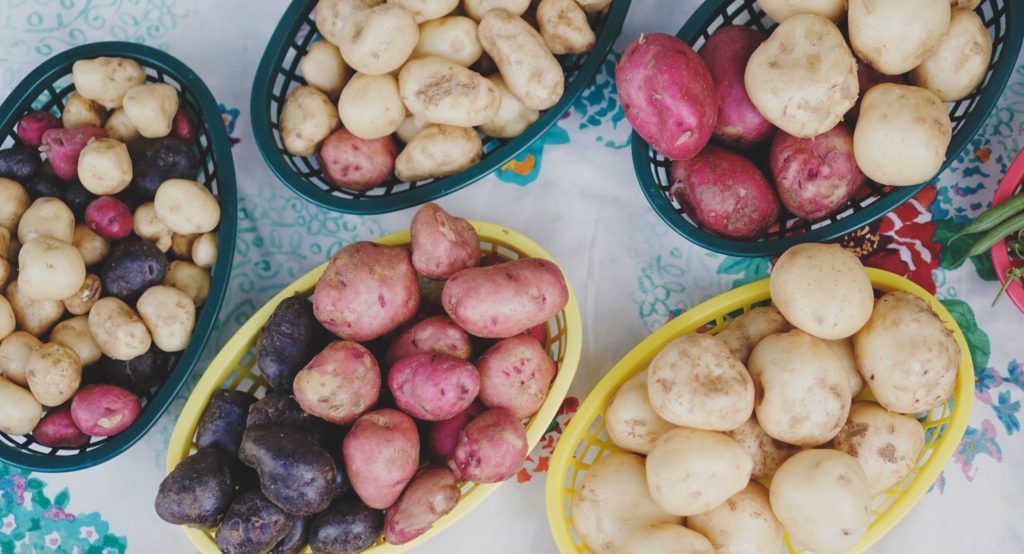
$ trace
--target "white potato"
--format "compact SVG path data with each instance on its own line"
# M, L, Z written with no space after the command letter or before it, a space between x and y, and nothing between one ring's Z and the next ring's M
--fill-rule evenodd
M83 366L88 366L98 361L102 355L102 351L89 330L87 315L79 315L58 323L51 332L49 340L72 349L78 356Z
M753 463L751 458L735 440L721 433L696 429L678 428L662 434L655 443L646 460L647 480L651 496L665 511L680 516L689 516L706 512L720 505L730 497L746 487L749 482Z
M481 21L486 14L493 10L503 10L515 16L521 16L526 12L530 5L530 0L464 0L463 5L466 15L477 21Z
M323 37L336 46L341 43L343 23L354 14L374 7L384 3L384 0L318 0L315 17L317 29Z
M131 181L133 175L132 164L127 147L123 142L110 138L90 139L80 154L78 164L78 178L84 188L99 196L114 195L125 189Z
M901 483L916 465L924 444L925 437L922 425L915 418L890 412L873 402L861 402L853 403L848 421L833 441L833 448L856 458L866 474L872 496L881 493Z
M165 83L148 83L130 89L124 96L123 105L126 115L142 136L148 138L159 138L167 136L171 131L174 117L179 106L178 91L172 86Z
M800 14L784 20L748 59L744 77L746 93L759 112L770 122L791 135L803 138L810 138L829 131L842 121L843 117L856 103L859 89L856 62L840 31L833 22L821 16L810 14Z
M0 376L0 432L12 435L25 435L31 432L41 419L43 412L42 406L29 391Z
M126 143L136 140L141 136L137 128L131 122L123 108L117 108L111 114L103 126L110 138Z
M15 331L17 323L13 309L6 298L0 297L0 340L4 339ZM2 374L2 368L0 368L0 374Z
M193 245L200 235L195 233L187 234L180 234L174 233L172 235L170 253L178 259L191 260L191 254Z
M320 90L332 99L338 98L348 79L348 69L344 62L339 49L328 41L322 40L312 44L305 55L300 59L299 68L301 73L307 84Z
M94 304L88 315L89 330L105 356L118 360L130 360L145 353L152 344L152 338L144 322L131 307L116 297L103 297Z
M82 362L78 355L72 348L51 341L31 352L26 365L26 377L30 392L42 405L52 407L58 406L69 400L77 392L82 376Z
M499 73L487 77L497 88L500 95L500 105L498 110L491 120L480 125L480 130L487 135L498 138L511 138L521 134L539 118L539 112L523 104L508 88Z
M30 354L44 344L34 336L24 331L16 331L0 341L0 375L23 387L27 387L27 379L25 371Z
M191 250L191 258L193 262L200 267L208 269L215 265L218 253L218 237L216 233L209 232L200 236L193 242Z
M388 136L396 131L405 117L406 109L399 91L399 84L395 77L387 74L381 75L369 75L357 73L350 80L348 84L341 93L338 106L338 111L343 127L357 137L370 140Z
M949 330L924 300L905 292L889 292L877 301L871 318L860 332L854 336L854 350L858 367L879 404L893 412L912 414L928 411L946 401L952 394L961 358L961 348Z
M72 244L46 236L39 236L26 242L19 252L19 282L25 295L34 300L60 301L78 291L86 278L86 267L81 254Z
M839 451L824 449L813 449L800 452L785 462L775 475L770 488L770 504L775 515L796 542L818 554L839 554L847 551L859 542L867 530L870 518L869 505L871 498L865 473L855 459Z
M945 104L933 93L924 88L888 83L873 86L862 99L859 117L854 133L854 154L858 166L867 177L879 183L895 186L908 186L927 182L938 173L946 157L946 152L952 137L952 124Z
M564 73L556 58L548 49L541 35L523 19L504 10L500 9L488 12L479 23L478 36L483 48L493 59L509 89L528 107L538 110L548 109L558 102L564 91Z
M72 66L72 76L76 92L87 99L95 101L109 109L121 107L123 98L128 90L146 82L146 75L141 65L134 60L120 57L99 57L92 59L77 60Z
M790 17L803 13L809 13L821 16L837 23L845 16L846 12L845 0L758 0L757 4L764 10L766 14L777 22L781 22Z
M17 236L20 243L24 244L38 236L48 236L68 243L72 242L74 237L75 223L74 215L64 202L54 197L42 197L35 200L24 213L20 219L17 231Z
M173 232L160 220L156 213L154 202L147 202L140 205L135 211L133 218L133 230L136 235L143 239L154 243L161 251L166 252L170 249L171 245Z
M68 128L72 128L84 126L103 126L107 117L107 112L99 103L86 99L76 92L72 92L64 101L64 107L62 111L61 120L63 127Z
M837 244L804 243L790 248L777 261L770 276L770 289L773 304L793 326L822 339L835 340L851 336L868 321L874 302L873 288L860 259Z
M19 280L16 279L9 284L5 291L5 295L15 314L19 329L38 337L45 335L63 315L65 310L64 304L60 301L36 300L30 298L23 293L19 285Z
M558 55L565 54L580 54L588 52L593 49L596 39L595 35L589 24L586 13L574 0L539 0L536 11L536 17L541 35L551 53Z
M459 5L459 0L388 0L388 3L403 7L414 16L416 23L428 22L442 17L454 11Z
M748 421L739 427L726 433L730 437L737 441L753 460L751 475L753 479L769 479L783 462L800 450L797 446L788 444L771 437L763 430L755 417L751 417Z
M676 427L659 416L651 404L648 393L647 372L642 371L632 377L621 386L607 407L604 416L605 427L612 442L620 448L642 454L648 454L657 438L664 433Z
M70 314L79 315L87 314L95 303L101 296L102 286L101 281L97 275L89 273L86 277L80 289L73 294L67 297L62 300L64 306Z
M30 198L25 188L18 182L8 178L0 178L0 226L12 231L17 230L19 222L23 215L30 205Z
M328 96L312 86L300 86L290 92L284 103L279 121L281 138L286 150L291 154L297 156L311 156L315 154L321 142L338 127L340 121L337 109Z
M177 288L190 296L196 306L202 305L207 297L211 283L211 279L209 271L187 261L175 260L170 263L164 284Z
M419 30L413 15L402 7L390 4L382 4L369 9L358 11L345 20L340 33L338 46L346 63L358 72L370 75L382 75L400 68L408 60L418 41Z
M482 156L482 142L478 134L472 129L439 125L430 125L421 130L406 146L397 157L395 163L395 173L399 180L413 182L455 174L475 164Z
M418 121L415 116L407 116L402 122L396 132L399 139L404 143L409 143L426 125L426 123Z
M957 8L961 8L973 10L977 8L980 4L982 0L950 0L951 8L955 9Z
M777 554L783 551L784 530L772 511L770 503L768 489L758 482L750 482L746 488L731 497L722 505L706 513L692 516L686 521L688 526L708 539L713 546L715 554Z
M928 54L921 63L911 71L911 82L932 91L943 101L957 101L969 96L981 83L987 72L992 58L993 42L986 27L978 14L971 9L959 9L953 11L948 29L943 36L937 48Z
M110 248L109 242L85 224L79 224L75 226L72 243L79 252L86 266L92 266L97 264L103 260L109 252Z
M787 331L792 328L776 307L770 306L754 308L731 321L728 326L716 335L727 347L738 360L745 364L753 348L766 336Z
M571 504L571 514L575 530L594 554L620 554L629 534L638 529L662 523L680 524L681 518L668 513L658 506L650 496L644 459L634 454L614 452L594 462L577 482L577 489Z
M951 10L948 0L848 0L848 29L851 46L858 56L880 72L887 75L899 75L909 71L921 63L939 44L950 23Z
M607 6L611 4L611 0L575 0L583 9L589 13L595 13L604 10Z
M623 547L622 554L668 554L672 553L689 554L716 554L714 548L707 538L697 532L677 524L659 524L638 529L629 535Z
M494 84L476 72L443 58L432 56L409 61L400 72L398 82L401 100L413 115L429 123L465 127L474 127L493 120L501 104L500 92ZM399 115L393 130L400 124L403 113Z
M477 61L482 54L483 50L477 37L477 23L472 19L462 16L449 16L422 23L419 28L419 40L411 56L413 59L431 56L438 56L449 60L463 66L468 67Z
M206 233L216 228L220 221L221 213L219 204L216 198L207 188L195 181L184 179L170 179L161 184L154 197L154 207L158 218L174 233L187 234Z
M842 366L847 377L851 397L855 397L863 390L864 384L863 379L857 368L853 348L852 339L848 338L837 340L826 340L825 343L836 357Z
M139 299L137 303L138 312L149 330L153 341L160 350L167 352L178 352L186 349L195 325L195 305L189 295L175 287L167 286L154 286L146 290Z

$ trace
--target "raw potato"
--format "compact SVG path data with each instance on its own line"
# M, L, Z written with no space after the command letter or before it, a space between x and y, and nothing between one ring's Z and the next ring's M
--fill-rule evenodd
M913 417L891 413L873 402L855 402L852 407L847 423L833 441L833 448L855 457L866 474L872 496L881 493L901 483L916 465L924 444L925 436L923 426Z
M123 107L129 119L143 137L150 138L159 138L167 136L171 131L174 117L178 110L178 91L173 87L165 83L148 83L130 89L124 96Z
M651 404L647 384L647 370L638 373L621 386L607 407L604 416L605 425L610 439L618 447L644 455L648 454L659 436L676 427L658 415Z
M78 224L75 227L72 243L79 252L86 266L89 267L96 265L106 257L110 250L109 242L85 224Z
M493 10L503 10L515 16L521 16L527 11L530 5L530 0L464 0L463 5L466 15L477 21L481 21L486 14Z
M440 18L450 13L457 8L459 4L459 0L388 0L388 3L402 7L412 13L417 24Z
M837 450L815 449L802 451L785 462L774 477L770 489L770 504L775 515L796 543L819 554L839 554L847 551L859 542L867 530L870 519L869 506L871 499L865 474L855 459Z
M474 227L465 219L453 216L435 203L429 202L418 209L410 224L411 246L412 252L411 259L413 266L419 274L431 279L443 280L449 278L460 270L479 265L481 255L479 237Z
M191 258L193 262L200 267L208 269L213 267L216 262L218 254L218 237L216 233L208 232L200 236L192 243L191 254Z
M526 106L538 110L546 110L558 102L564 91L564 73L558 61L548 49L539 33L520 17L501 9L490 11L480 20L478 34L482 47L493 59L508 87ZM467 1L467 12L473 17Z
M73 214L64 202L59 199L51 197L43 197L35 200L23 214L18 225L17 236L19 243L23 245L38 236L48 236L69 243L73 242L75 227L75 219Z
M536 9L536 16L540 32L550 52L557 55L568 54L582 54L591 51L596 41L595 35L589 24L586 14L575 0L540 0Z
M324 179L334 186L359 191L370 190L392 179L394 171L394 165L399 149L391 135L371 140L359 138L346 129L340 127L324 140L317 155Z
M837 23L846 15L846 0L758 0L758 6L762 8L766 14L777 22L781 22L797 14L808 13L819 15Z
M146 240L153 242L161 251L166 252L171 248L173 232L161 221L157 215L153 202L147 202L136 208L133 218L133 230L136 235ZM92 264L87 261L87 266ZM76 227L76 238L78 231ZM95 260L93 263L100 260Z
M838 245L806 243L788 249L777 261L770 276L770 290L774 305L792 325L814 336L829 340L837 340L851 336L863 326L871 315L874 299L873 288L861 262L855 255Z
M101 295L102 284L100 279L97 275L89 273L86 277L80 289L73 294L61 300L64 306L71 314L78 315L83 315L88 313Z
M465 67L469 67L479 59L483 52L482 48L477 37L477 23L472 19L462 16L449 16L422 23L419 27L419 40L411 56L414 59L429 56L440 56Z
M688 526L712 542L715 554L777 554L783 550L784 530L771 509L768 490L764 485L752 481L746 488L728 499L724 504L708 512L690 517L687 521Z
M758 400L755 405L757 420L768 435L778 440L801 446L817 446L831 440L841 429L849 413L851 402L847 377L839 361L823 341L798 329L785 333L773 335L761 341L753 351L748 362L748 367L758 389Z
M192 247L199 236L198 234L180 234L172 233L170 252L174 257L187 260L191 258Z
M109 137L120 141L126 143L132 142L141 137L139 131L131 122L123 108L118 108L113 111L103 127Z
M955 9L960 8L973 10L977 8L980 4L982 0L950 0L951 8Z
M348 79L348 70L338 48L325 39L313 43L299 62L299 69L307 84L320 90L332 99L338 98Z
M477 369L468 361L448 355L429 352L415 354L404 358L392 365L388 372L387 382L396 404L402 411L422 421L443 421L456 416L468 408L473 402L481 388L481 376Z
M0 376L0 432L12 435L24 435L30 433L40 420L43 412L42 406L29 391Z
M340 123L337 109L328 96L314 87L300 86L288 94L279 117L279 124L282 142L289 153L296 156L313 156L319 145Z
M605 9L611 2L611 0L576 0L579 5L586 11L589 13L596 13Z
M761 340L770 335L787 331L793 328L776 307L770 306L755 308L734 319L726 328L716 335L740 362L746 364L752 350Z
M649 491L644 458L628 453L614 452L594 462L578 481L576 494L572 497L571 512L574 527L580 537L595 554L620 554L630 534L635 530L658 524L680 524L682 519L663 510L652 498Z
M703 513L713 509L747 486L749 482L753 463L751 458L736 441L721 433L696 429L678 428L660 435L646 460L647 479L652 498L665 510L680 517Z
M717 28L700 48L698 54L710 72L718 98L718 114L715 120L713 136L722 143L743 149L759 144L769 139L776 130L774 126L762 116L750 100L746 90L744 79L746 66L750 56L768 36L753 28L740 25L727 25Z
M73 396L78 389L82 376L82 362L78 355L72 348L54 342L50 342L33 351L26 363L26 377L31 394L45 406L54 407L62 404Z
M644 554L678 552L689 554L716 554L716 550L708 539L699 533L681 525L673 524L661 524L653 526L641 528L630 534L623 546L623 554Z
M88 326L88 317L81 315L63 321L57 324L52 331L49 340L72 349L78 355L83 367L88 366L98 361L102 355L100 348L92 336Z
M344 22L353 15L358 12L369 9L384 3L385 0L321 0L317 3L315 20L317 28L321 35L336 46L341 43L342 29Z
M379 365L371 352L357 342L336 340L325 347L298 371L293 380L294 398L305 412L337 425L347 425L372 408L379 398L381 387L381 373Z
M401 7L391 4L382 4L369 9L356 12L344 21L337 44L346 63L359 72L371 75L382 75L400 68L408 60L418 41L419 29L412 13Z
M343 127L357 137L365 139L377 139L391 134L397 130L405 116L406 110L399 92L399 83L391 74L373 75L356 73L349 81L341 93L338 106L338 111Z
M477 73L445 58L431 56L410 61L402 67L398 81L402 101L413 115L429 123L465 127L473 127L489 122L497 113L501 103L500 93L495 85ZM401 122L401 114L395 124L395 130Z
M462 329L449 318L443 315L439 315L420 320L405 330L394 339L388 347L384 360L386 366L390 366L404 358L419 353L432 353L443 354L469 361L472 353L472 344L466 332Z
M462 496L451 470L445 468L428 467L419 471L403 492L398 501L385 512L385 541L390 544L404 544L421 535L433 526L436 521L453 509Z
M508 411L500 408L491 408L472 419L460 432L459 439L448 465L459 481L472 481L478 483L498 483L509 479L517 474L528 454L528 440L523 423Z
M201 306L207 297L211 283L210 272L190 262L178 260L170 262L164 284L178 288L190 296L196 306Z
M955 101L965 98L980 85L986 74L992 57L993 45L992 39L980 16L972 10L962 9L953 11L949 26L938 47L927 56L911 73L912 82L933 92L943 101Z
M10 231L16 231L20 220L28 208L30 203L30 199L24 187L16 181L6 178L0 178L0 225Z
M346 472L356 493L362 501L372 508L384 509L393 505L416 472L419 464L419 437L415 423L411 417L397 410L383 409L367 413L357 419L343 440L342 448Z
M843 368L848 380L851 397L855 398L864 389L864 381L857 368L853 348L852 340L848 338L837 340L826 340L825 343L837 358Z
M906 292L889 292L877 301L871 318L861 331L854 336L854 349L857 365L878 402L888 410L900 413L913 414L927 411L946 401L952 393L960 364L961 350L953 335L924 300Z
M27 379L25 373L27 362L31 354L44 344L34 336L24 331L16 331L0 341L0 375L20 386L27 387Z
M421 130L406 146L395 160L395 174L400 181L414 182L437 178L458 173L478 162L483 154L482 142L479 136L473 129L440 125L430 125Z
M116 297L103 297L95 303L88 317L90 331L105 355L116 360L130 360L146 353L152 343L152 339L144 322L132 308Z
M17 279L8 285L5 294L14 312L20 329L38 337L44 335L64 314L64 304L60 301L53 301L33 300L22 293Z
M830 130L842 121L843 117L856 102L859 88L856 62L840 31L834 23L820 16L809 14L800 14L787 19L778 26L767 40L756 49L749 59L745 73L745 86L750 99L761 114L779 128L796 137L809 138Z
M221 211L217 199L207 188L195 181L184 179L171 179L163 183L157 191L154 201L155 210L159 219L174 233L187 234L206 233L216 228L220 221Z
M505 408L518 418L527 418L533 416L542 406L548 395L550 385L557 371L557 365L543 345L534 338L526 335L521 335L500 341L485 352L476 363L480 373L480 383L479 398L486 406L493 408Z
M940 43L950 23L951 9L948 0L904 0L897 2L889 0L848 0L848 22L850 42L855 53L883 74L896 75L908 72L920 64Z
M64 128L69 129L86 126L102 126L106 118L106 112L101 105L85 98L76 92L72 92L65 100L65 104L62 113L61 120Z
M854 153L858 166L865 175L878 183L894 186L909 186L927 182L937 174L946 158L946 152L952 137L952 125L946 106L938 96L924 88L888 83L882 83L870 89L862 99L859 117L854 133Z
M81 184L90 192L97 195L111 195L119 193L127 187L132 178L132 165L126 145L114 139L106 138L90 140L79 156L78 175Z
M72 73L75 90L84 97L100 103L109 109L120 107L124 96L128 90L145 82L146 76L142 66L135 60L117 57L100 57L92 59L79 60L74 63Z
M145 291L137 302L137 310L150 332L154 344L163 352L179 352L187 347L195 325L196 314L195 305L189 295L177 288L163 285L152 287Z
M86 269L80 253L72 244L49 237L39 236L27 242L19 251L19 281L26 296L34 300L42 300L59 301L73 294L81 288L86 276Z
M651 404L659 415L675 425L715 431L726 431L734 429L749 419L754 407L754 386L751 376L721 340L713 336L704 334L691 334L680 337L669 343L653 358L648 367L648 391Z
M771 438L762 428L753 415L749 420L739 427L725 434L737 441L752 458L753 464L751 475L752 479L769 479L783 462L800 450L799 447Z
M405 118L396 131L397 136L400 141L407 144L426 126L426 124L417 120L414 116L409 116Z
M491 120L480 125L480 130L487 135L497 138L512 138L521 134L539 118L539 111L528 107L511 92L505 84L500 74L495 74L487 77L495 86L499 92L500 98L500 107Z
M15 314L9 302L4 298L0 296L0 340L5 338L15 331L16 325L17 324ZM0 367L0 375L4 374L2 367Z

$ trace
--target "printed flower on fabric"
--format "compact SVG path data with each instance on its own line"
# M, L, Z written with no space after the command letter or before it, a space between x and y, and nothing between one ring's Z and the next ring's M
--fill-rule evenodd
M546 472L549 468L550 457L560 436L571 418L579 408L579 398L570 396L565 398L558 411L544 435L524 462L524 466L520 469L517 475L517 482L522 483L531 481L534 475Z
M240 110L237 108L228 108L223 104L219 104L219 108L221 112L221 116L228 134L231 145L234 146L241 142L241 139L236 135L235 131L236 125L240 116Z
M960 466L963 474L968 481L973 481L977 474L976 460L978 456L986 456L999 463L1003 458L1002 450L996 439L997 430L991 420L986 419L981 422L980 428L968 426L963 438L954 455L954 462Z
M559 125L553 126L515 158L507 162L494 173L502 181L520 186L525 186L535 181L539 177L545 146L567 144L571 141L568 132Z

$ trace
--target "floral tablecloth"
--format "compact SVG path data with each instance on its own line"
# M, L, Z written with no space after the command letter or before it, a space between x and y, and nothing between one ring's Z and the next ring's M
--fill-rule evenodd
M629 154L629 131L613 87L614 53L591 86L563 120L520 156L483 181L439 202L460 216L494 221L526 232L558 258L580 298L585 330L585 352L575 383L555 423L517 476L463 520L419 550L425 552L554 553L544 510L543 484L555 439L584 396L617 359L651 331L688 308L737 285L767 276L770 260L730 258L699 249L670 231L646 204L635 182ZM975 409L965 437L943 474L913 512L872 550L876 552L1024 552L1024 473L1017 469L1024 459L1021 425L1024 376L1020 313L1007 301L990 308L998 283L987 257L955 265L959 253L940 249L940 242L990 203L1000 177L1024 142L1024 66L1018 64L1008 88L982 131L937 182L886 217L842 240L868 264L904 274L937 295L957 319L971 344L977 377ZM74 45L110 39L142 42L167 50L195 69L216 95L233 141L240 196L238 241L230 290L206 355L207 361L255 309L284 285L326 259L341 245L406 227L413 211L366 218L335 214L311 206L283 187L264 166L249 129L248 90L265 43L287 3L281 0L0 0L0 98L43 59ZM25 552L96 553L183 553L195 550L180 530L157 519L152 502L163 473L166 445L177 414L202 370L200 366L181 395L149 434L129 451L102 466L69 475L34 474L0 464L0 553ZM675 32L698 3L693 0L634 0L617 51L643 31Z

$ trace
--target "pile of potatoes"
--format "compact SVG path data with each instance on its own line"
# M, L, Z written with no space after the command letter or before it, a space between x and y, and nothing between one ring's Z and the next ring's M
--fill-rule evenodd
M769 277L773 306L755 308L731 321L717 334L689 334L667 343L643 370L624 384L605 408L604 424L611 441L621 450L597 460L579 480L571 506L574 529L594 553L739 552L775 554L783 550L784 530L801 546L819 554L844 553L859 542L869 527L871 499L901 483L916 465L926 439L923 427L912 415L929 412L951 398L962 354L956 339L924 300L905 292L889 292L876 300L869 279L857 257L836 245L804 244L784 252ZM869 391L875 401L860 400Z
M672 161L670 197L703 229L733 239L755 239L765 235L783 217L782 207L798 218L815 222L841 211L859 193L863 196L867 179L888 186L912 186L932 180L943 164L953 131L946 103L966 98L982 83L992 59L993 41L976 8L980 1L910 0L759 0L760 7L780 24L768 37L751 27L729 25L718 28L697 51L676 38L663 34L643 35L626 50L616 68L616 83L626 118L651 147Z
M281 111L279 125L283 146L294 156L318 156L323 178L335 186L362 192L381 185L395 175L399 181L415 182L455 174L477 163L484 153L480 133L505 140L521 134L564 95L564 73L555 55L587 53L596 41L586 13L604 10L611 0L541 0L533 5L530 0L320 0L315 11L316 27L323 39L313 43L298 64L306 84L290 91Z
M132 59L103 57L75 62L72 73L75 88L60 114L32 110L18 121L16 145L0 153L0 318L0 432L15 435L31 434L35 442L48 447L83 447L94 437L114 436L132 425L141 410L140 397L164 382L176 353L186 349L195 325L197 307L204 303L210 284L209 270L216 262L220 206L213 194L194 179L199 172L195 121L178 106L178 91L165 83L147 83L144 68Z
M158 516L171 523L215 530L216 545L225 553L299 552L308 544L313 551L327 554L357 552L383 539L390 544L404 544L423 534L459 502L461 482L498 483L518 473L529 449L524 422L542 407L558 368L547 349L547 324L568 302L568 288L560 268L547 260L531 258L509 260L493 253L482 257L480 240L472 225L431 203L420 208L411 221L409 246L388 246L370 242L351 243L334 254L309 299L296 295L278 303L256 342L256 367L270 390L260 399L244 391L220 390L209 400L196 431L197 452L180 463L162 482L155 503ZM421 278L441 285L439 300L433 284L421 288Z

